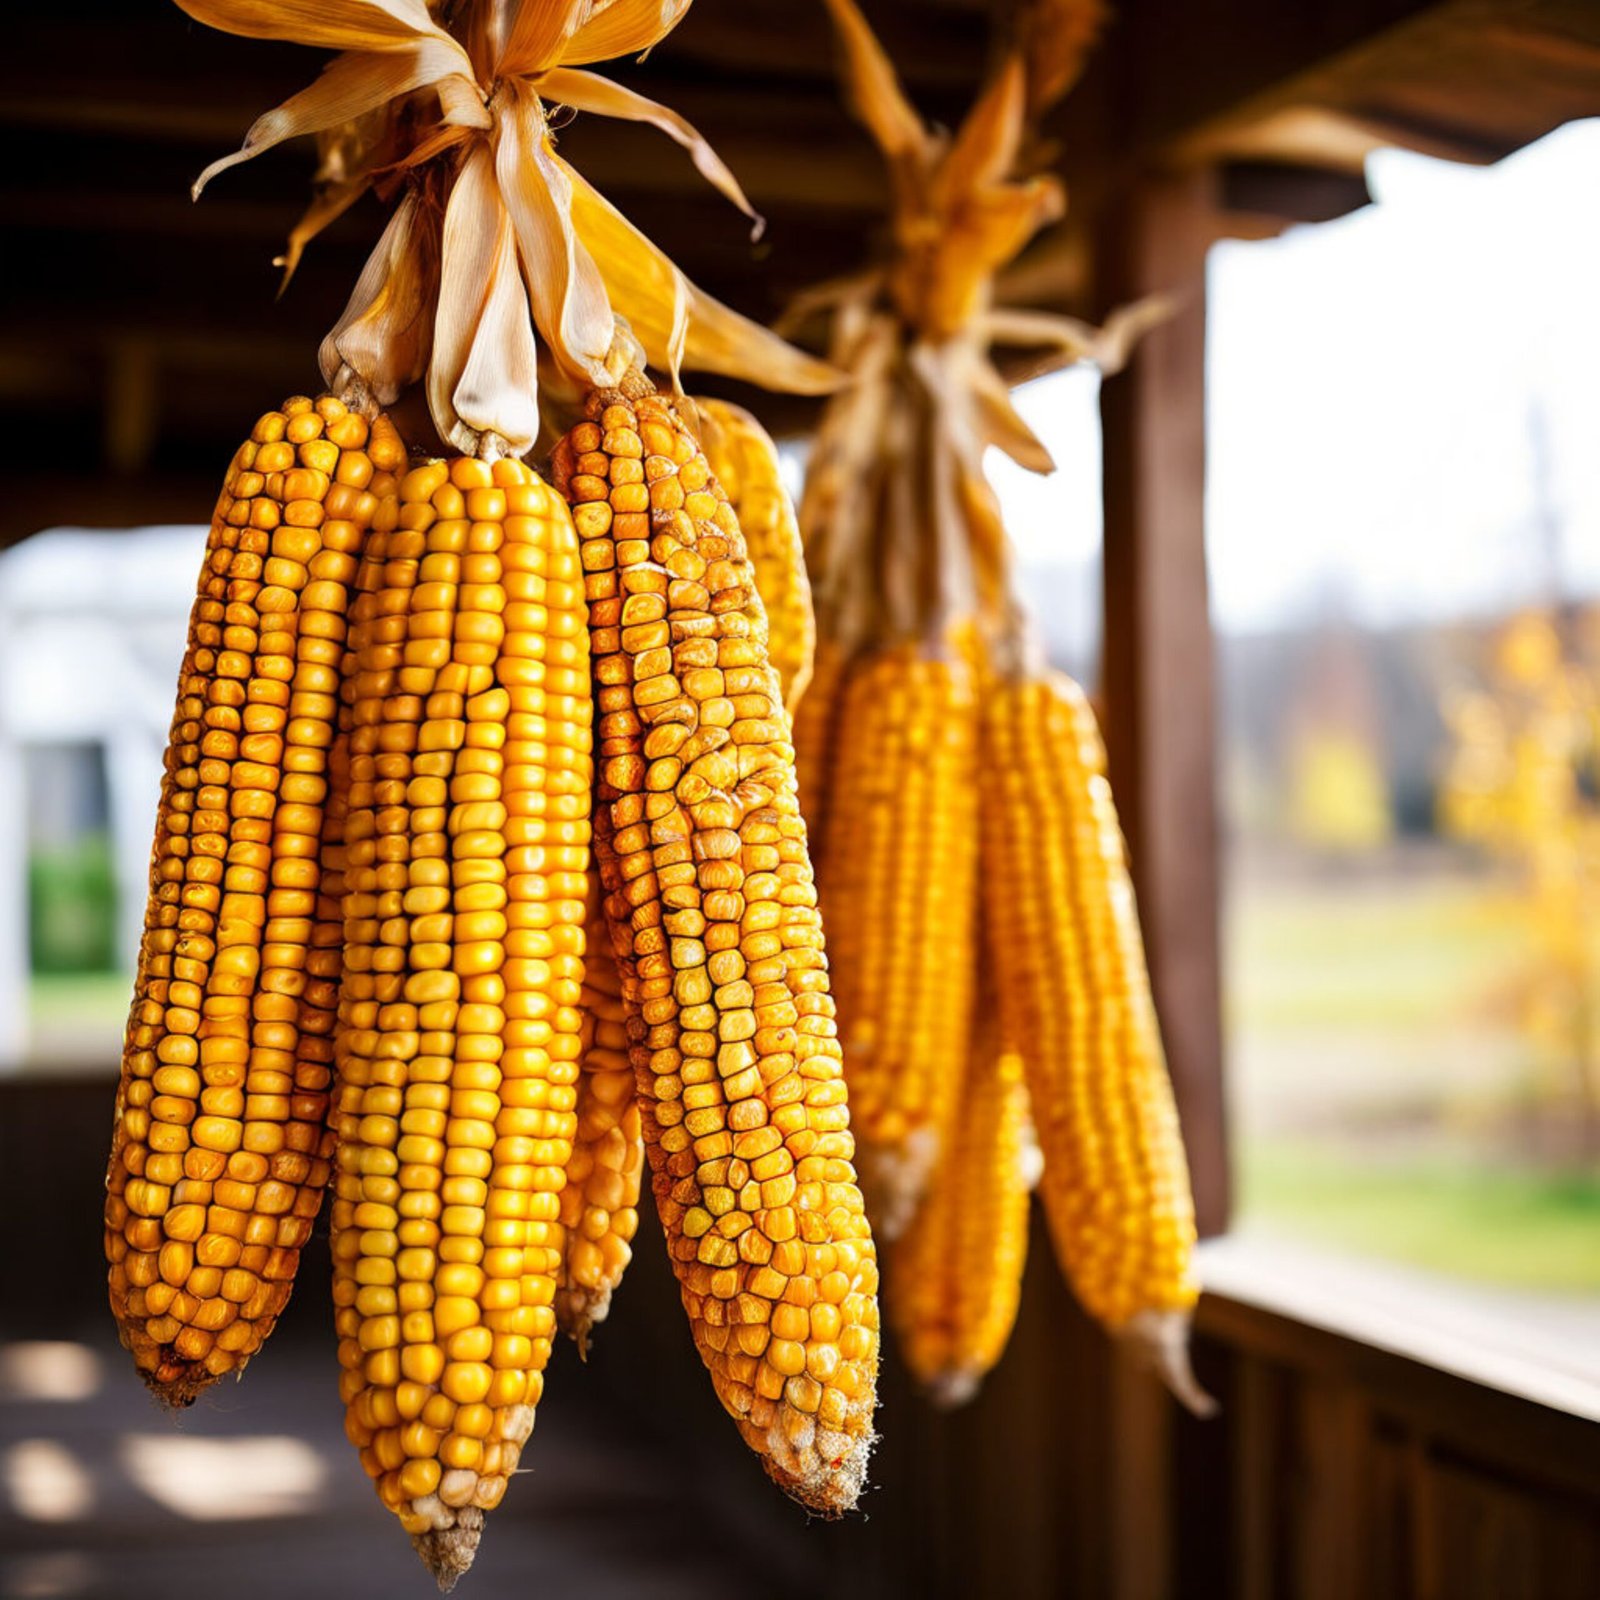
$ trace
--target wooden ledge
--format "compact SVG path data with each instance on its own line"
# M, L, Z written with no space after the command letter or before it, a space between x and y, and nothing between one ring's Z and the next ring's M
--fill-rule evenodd
M1207 1296L1198 1319L1203 1330L1234 1321L1226 1308L1256 1308L1571 1415L1600 1423L1600 1298L1501 1290L1245 1232L1206 1241L1200 1248L1200 1269Z

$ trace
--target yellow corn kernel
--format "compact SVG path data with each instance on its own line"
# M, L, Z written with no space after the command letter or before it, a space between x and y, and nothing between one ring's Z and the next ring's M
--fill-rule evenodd
M818 639L809 680L792 707L792 731L800 802L806 819L811 852L819 882L825 874L833 764L835 757L838 712L848 664L846 652L834 639L825 636Z
M354 600L343 699L349 729L343 901L346 969L335 1039L338 1079L333 1118L338 1137L332 1218L336 1321L351 1435L367 1440L361 1458L441 1582L470 1565L484 1512L498 1501L530 1430L550 1345L561 1236L556 1211L575 1132L592 788L592 705L583 581L571 516L561 498L520 462L459 459L416 466L402 481L398 525L372 541Z
M876 1229L891 1240L907 1226L938 1156L939 1133L947 1124L971 1038L976 947L977 858L977 711L970 665L957 648L930 651L907 643L853 660L842 694L831 778L829 847L820 887L827 918L853 1113L861 1141L862 1171Z
M1114 1330L1189 1313L1198 1292L1192 1257L1195 1232L1188 1171L1147 977L1125 854L1092 710L1080 687L1062 675L997 680L984 698L984 893L991 964L1000 977L1000 1006L1006 1035L1023 1041L1028 1088L1045 1166L1041 1192L1057 1253L1084 1307Z
M746 409L715 398L694 401L700 420L699 436L712 474L724 491L737 516L768 623L768 653L787 707L795 709L811 677L816 638L816 625L795 508L784 483L776 446L759 421Z
M621 982L597 899L592 898L586 943L587 982L583 994L582 1072L578 1084L577 1129L559 1205L564 1237L561 1271L555 1298L557 1322L585 1355L593 1327L607 1317L612 1296L631 1258L644 1163L643 1139L628 1046Z
M894 1244L889 1261L890 1313L908 1368L939 1405L954 1406L971 1398L1003 1352L1017 1314L1026 1255L1032 1154L1022 1060L1015 1052L996 1048L991 1006L982 1007L972 1054L940 1161L908 1231Z
M233 460L213 516L171 723L136 983L125 1039L104 1213L110 1297L121 1337L153 1392L171 1404L186 1404L220 1375L240 1369L265 1339L286 1302L329 1177L332 1139L326 1125L342 936L339 899L336 717L349 602L366 541L394 523L404 448L386 417L370 423L331 397L293 399L262 417Z

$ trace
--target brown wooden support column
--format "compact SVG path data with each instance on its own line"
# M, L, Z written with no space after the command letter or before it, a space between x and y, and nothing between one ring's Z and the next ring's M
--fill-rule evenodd
M1150 176L1131 183L1101 229L1098 274L1103 309L1159 292L1175 298L1175 313L1144 340L1125 372L1109 380L1103 391L1105 499L1105 640L1102 688L1111 776L1129 845L1155 996L1186 1138L1202 1236L1223 1231L1229 1212L1222 1064L1218 901L1219 881L1213 664L1204 546L1205 253L1217 233L1212 176L1205 172Z

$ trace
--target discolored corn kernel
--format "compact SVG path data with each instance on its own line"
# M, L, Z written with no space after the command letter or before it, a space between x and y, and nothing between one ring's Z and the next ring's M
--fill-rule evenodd
M691 1327L719 1397L777 1482L815 1510L835 1515L855 1503L870 1446L877 1345L876 1260L858 1188L818 918L779 687L766 655L766 626L738 522L669 401L651 392L635 400L600 394L554 455L555 481L571 502L582 545L598 706L605 718L596 815L596 850L629 1019L628 1031L654 1191ZM792 1376L773 1364L770 1343L751 1355L732 1334L734 1307L748 1323L750 1302L812 1301L805 1242L849 1251L838 1365L854 1396L832 1423L820 1425L821 1390L802 1360ZM797 1167L814 1160L802 1191L769 1207L754 1176L734 1178L734 1140L771 1124ZM686 730L670 760L648 742L664 727ZM641 677L638 663L653 666L669 650L671 670ZM718 961L723 952L739 952L746 971ZM787 1019L804 1001L803 1031ZM644 483L630 470L642 453Z

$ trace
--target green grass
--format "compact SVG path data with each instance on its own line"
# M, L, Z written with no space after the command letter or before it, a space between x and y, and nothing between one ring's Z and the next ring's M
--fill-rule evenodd
M1241 1221L1262 1221L1307 1240L1473 1280L1520 1288L1600 1294L1600 1174L1586 1176L1431 1159L1375 1160L1322 1141L1275 1137L1242 1142L1235 1155Z

